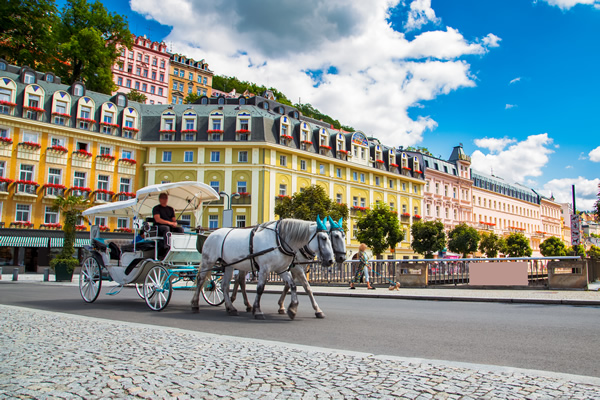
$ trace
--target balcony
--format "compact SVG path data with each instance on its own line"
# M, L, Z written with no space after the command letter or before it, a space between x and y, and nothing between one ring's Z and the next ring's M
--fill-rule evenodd
M241 195L240 197L232 198L231 200L231 204L234 205L250 205L251 203L251 195L249 194L245 194L247 195Z
M100 189L94 193L95 195L95 202L100 203L112 202L112 197L115 193L106 190Z
M91 190L89 188L73 187L70 190L70 195L80 197L84 200L88 200L89 199Z
M9 186L13 181L9 179L5 178L0 178L0 193L8 193L8 188Z
M224 198L222 197L218 200L213 201L206 203L209 205L223 205L224 203Z
M135 193L129 192L119 192L121 193L117 193L117 197L118 201L125 201L133 198L136 196Z
M38 184L34 182L24 181L17 181L16 183L16 187L15 194L18 195L36 196L37 194L37 190Z
M350 209L350 214L353 216L359 216L363 214L370 209L367 207L356 206L352 206Z
M17 158L32 161L40 161L40 151L41 145L37 143L31 142L22 142L18 144L17 151Z
M44 197L49 198L64 197L64 194L66 189L64 186L60 185L46 185L44 189Z

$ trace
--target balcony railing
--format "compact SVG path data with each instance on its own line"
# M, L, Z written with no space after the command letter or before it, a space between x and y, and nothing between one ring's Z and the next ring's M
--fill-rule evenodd
M8 192L8 187L10 183L11 182L0 182L0 192Z
M80 197L84 200L90 199L89 198L90 193L88 191L78 190L71 190L71 195Z
M95 201L100 202L110 202L112 198L112 196L110 193L100 192L96 192L95 195Z
M248 195L237 197L239 198L232 198L231 203L231 204L238 205L247 205L251 204L251 196L249 193Z
M44 190L44 196L48 196L63 197L64 195L65 189L61 188L47 187Z
M39 185L35 184L27 184L19 183L18 185L17 183L17 188L16 193L21 194L25 194L36 195L37 186Z

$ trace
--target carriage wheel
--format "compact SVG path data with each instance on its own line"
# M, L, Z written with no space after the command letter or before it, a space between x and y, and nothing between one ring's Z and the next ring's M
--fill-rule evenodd
M144 284L140 283L136 283L135 286L136 291L139 297L143 299L145 298L144 295Z
M102 281L101 272L101 268L97 260L93 256L89 256L84 260L79 277L79 287L80 293L84 301L88 303L94 302L97 298L100 292Z
M217 276L219 277L207 279L204 283L201 290L203 297L208 304L212 306L218 306L224 303L224 296L222 288L222 276Z
M173 291L168 270L164 267L160 265L156 265L148 272L143 285L144 298L147 304L152 310L159 311L165 308L169 302Z

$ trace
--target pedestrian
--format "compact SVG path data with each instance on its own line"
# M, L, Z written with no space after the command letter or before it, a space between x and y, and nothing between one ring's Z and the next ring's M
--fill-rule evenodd
M371 290L375 290L375 287L371 286L369 278L369 271L370 269L368 261L369 261L369 257L366 251L368 246L362 242L359 246L358 259L359 260L358 265L355 276L350 282L350 289L355 289L354 283L358 283L364 277L367 283L367 289Z

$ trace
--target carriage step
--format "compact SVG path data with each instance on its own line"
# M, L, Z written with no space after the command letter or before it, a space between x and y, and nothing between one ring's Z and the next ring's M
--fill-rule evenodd
M123 287L123 285L117 285L113 290L106 294L109 295L114 295L119 294Z

